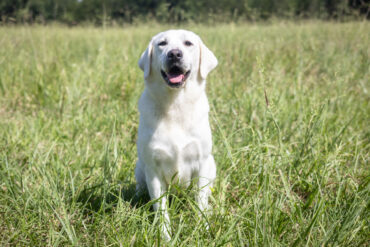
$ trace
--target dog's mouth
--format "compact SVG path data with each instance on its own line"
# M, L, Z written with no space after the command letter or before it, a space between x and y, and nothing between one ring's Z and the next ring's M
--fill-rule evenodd
M171 67L169 71L168 72L164 72L162 69L161 72L163 78L170 87L176 88L180 87L184 84L188 77L190 73L190 69L189 71L184 71L182 68L175 65L176 66Z

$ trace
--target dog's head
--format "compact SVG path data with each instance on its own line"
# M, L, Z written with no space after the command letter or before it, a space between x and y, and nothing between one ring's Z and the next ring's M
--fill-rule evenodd
M144 76L147 82L151 76L153 80L161 80L172 88L183 88L188 80L192 80L203 81L211 70L213 70L217 65L218 61L212 52L205 46L200 38L192 32L184 30L170 30L165 32L162 32L153 37L147 48L139 60L139 66L144 72Z

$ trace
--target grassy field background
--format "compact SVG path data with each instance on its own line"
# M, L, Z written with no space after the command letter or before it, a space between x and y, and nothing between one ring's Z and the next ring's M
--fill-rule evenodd
M369 146L370 22L335 23L310 21L301 23L251 24L227 24L213 27L193 25L183 27L197 32L219 60L219 66L208 77L207 90L211 107L210 117L218 176L211 200L214 212L206 218L199 217L192 197L180 191L173 199L170 207L173 240L166 244L161 241L157 215L151 210L151 202L140 202L133 197L135 184L136 140L138 121L137 102L144 85L142 73L136 64L153 34L171 27L157 25L107 29L88 27L0 27L0 246L156 246L160 245L193 246L368 246L370 230ZM204 231L205 221L210 222L210 231Z

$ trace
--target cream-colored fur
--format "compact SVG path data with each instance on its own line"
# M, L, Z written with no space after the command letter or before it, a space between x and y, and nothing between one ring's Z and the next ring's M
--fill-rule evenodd
M139 66L144 71L145 89L139 101L140 120L137 141L138 159L135 171L137 183L137 190L148 189L150 196L152 200L160 198L154 205L154 210L162 210L165 221L162 227L162 231L166 239L170 239L169 218L166 208L167 204L165 196L161 197L167 190L170 183L176 182L186 187L194 180L199 188L196 199L201 210L206 210L208 206L208 198L211 192L210 188L216 175L216 165L211 152L212 148L212 137L208 118L209 106L205 90L207 74L217 66L217 59L197 35L189 31L181 30L170 30L158 34L152 38L146 50L142 55L139 61ZM169 60L169 53L174 50L182 52L182 58L176 63L181 70L188 73L188 77L181 86L174 87L174 83L168 82L162 75L167 73L171 67Z

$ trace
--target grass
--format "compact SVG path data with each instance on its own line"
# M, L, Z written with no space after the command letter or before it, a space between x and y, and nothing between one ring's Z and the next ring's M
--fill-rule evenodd
M173 240L166 244L161 241L157 215L151 210L151 202L141 202L133 196L135 184L136 140L138 121L137 102L144 85L143 76L136 63L152 35L170 26L145 26L118 28L13 27L0 27L0 246L7 246L298 246L368 246L370 230L369 145L370 22L337 23L312 21L300 23L251 24L208 26L184 26L198 33L219 59L219 66L209 75L207 89L211 107L210 118L213 132L214 154L217 165L217 179L211 200L214 212L206 218L198 216L196 205L189 194L180 191L180 196L174 196L170 207ZM207 220L210 224L210 231L205 231L203 226Z

